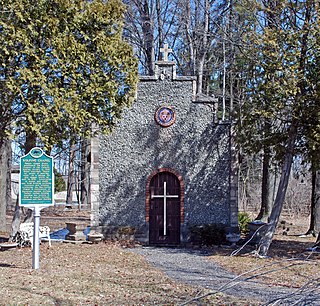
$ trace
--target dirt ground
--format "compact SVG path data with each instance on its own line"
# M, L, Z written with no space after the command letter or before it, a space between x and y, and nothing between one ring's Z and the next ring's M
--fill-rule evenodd
M206 293L205 289L192 287L177 283L170 279L160 271L151 266L139 255L127 252L125 248L118 243L102 242L98 244L76 244L55 242L50 249L45 241L40 248L40 270L32 270L32 251L30 247L22 248L14 248L0 252L0 273L2 286L0 288L0 305L178 305L200 294ZM215 246L210 249L213 255L209 258L228 270L270 285L278 285L295 288L301 287L311 280L320 278L319 262L320 258L319 253L308 252L308 248L316 241L314 237L298 237L308 229L308 218L286 219L286 224L278 229L270 250L268 259L260 259L254 256L255 246L250 245L233 247L227 246ZM89 225L89 211L67 210L60 208L49 208L41 212L41 224L49 225L52 231L65 227L65 223L75 220ZM196 305L255 305L247 300L242 300L222 294L218 294L201 301ZM12 219L12 215L8 214L8 230ZM231 255L238 250L236 257Z
M285 217L280 221L268 253L269 258L263 259L256 256L256 245L245 245L241 244L231 250L230 248L214 247L213 255L211 259L230 271L239 275L243 274L246 278L251 279L271 285L278 285L293 288L300 288L315 280L318 284L320 277L320 250L310 251L317 238L312 236L303 237L303 234L307 232L309 224L309 217L303 217L295 218Z
M32 269L32 247L12 248L0 252L0 274L2 286L0 286L0 305L178 305L206 292L204 288L197 288L178 283L170 279L162 272L148 264L142 256L127 251L126 247L114 242L101 242L97 244L79 243L53 242L51 248L46 241L40 245L40 268L36 270ZM75 221L89 225L89 211L66 210L61 208L49 208L41 212L41 225L50 225L51 231L65 228L65 222ZM247 301L222 294L218 294L201 300L200 303L190 303L190 305L244 305ZM9 214L7 219L9 230L13 214ZM9 237L8 233L1 238Z

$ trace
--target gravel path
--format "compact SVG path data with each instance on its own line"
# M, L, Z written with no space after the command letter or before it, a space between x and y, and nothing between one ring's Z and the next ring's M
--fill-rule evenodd
M237 276L228 272L213 262L205 258L211 254L205 251L174 248L163 248L142 247L130 250L145 257L148 262L165 272L169 277L177 281L185 283L194 286L199 286L213 290L222 291L230 295L259 300L267 305L271 305L271 302L278 298L282 298L282 303L276 305L320 305L320 295L319 288L312 288L312 291L304 289L303 294L293 289L282 287L269 286L265 284L255 282L254 280L248 280L239 282L239 279L233 280ZM290 295L294 292L294 296Z

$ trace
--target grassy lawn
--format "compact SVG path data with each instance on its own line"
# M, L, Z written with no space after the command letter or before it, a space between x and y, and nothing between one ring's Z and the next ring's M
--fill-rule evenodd
M62 243L54 243L52 247L48 249L47 244L41 244L40 257L40 270L32 270L32 253L31 248L16 249L0 252L0 273L1 277L0 298L1 304L6 305L94 305L155 305L174 304L184 300L195 294L195 289L179 285L171 281L157 270L153 269L140 257L125 251L118 247L113 245L102 243L95 245L84 244L78 245Z
M1 279L0 294L0 305L180 305L193 298L207 293L206 289L193 287L178 283L170 279L163 273L147 263L143 257L131 252L117 244L112 243L86 244L54 243L50 249L47 243L43 243L40 248L40 270L32 270L32 251L30 247L12 249L0 252L0 275ZM228 270L265 284L299 288L311 281L310 286L314 285L311 280L320 279L319 253L310 253L305 250L314 243L315 238L301 238L297 236L305 226L294 228L290 235L280 235L281 230L275 237L270 250L268 259L260 259L254 256L255 246L248 246L241 250L237 256L230 256L234 249L226 246L215 246L209 249L214 253L209 258ZM256 301L241 299L220 293L187 305L259 305ZM49 223L52 229L58 228L66 222L62 219L59 224ZM43 218L46 223L52 222Z
M292 221L289 234L283 235L283 230L280 225L277 230L268 253L269 258L262 259L255 256L256 247L248 245L241 249L237 256L231 256L232 252L237 251L236 249L232 249L217 247L213 247L213 255L210 259L222 266L226 269L239 275L244 274L243 276L252 280L270 285L278 285L293 288L301 288L306 285L312 286L319 282L320 276L320 252L312 252L308 250L314 243L316 239L315 237L299 237L308 229L308 224L306 220L301 219Z
M200 288L194 288L172 281L161 272L146 263L142 257L111 243L87 244L54 243L50 249L47 243L43 243L40 248L40 270L32 270L32 253L31 248L17 248L0 252L0 275L1 279L0 294L0 305L6 305L177 305L207 291ZM245 305L245 301L219 294L200 301L200 304L190 303L190 305Z

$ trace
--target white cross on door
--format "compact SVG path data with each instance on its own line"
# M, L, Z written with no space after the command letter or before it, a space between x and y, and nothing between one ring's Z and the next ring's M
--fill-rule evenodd
M164 202L164 220L163 224L164 230L164 236L166 236L167 232L167 227L166 223L167 217L167 198L178 198L178 195L171 195L167 194L167 189L166 182L164 182L164 194L162 195L157 195L151 194L151 199L158 198L163 198Z

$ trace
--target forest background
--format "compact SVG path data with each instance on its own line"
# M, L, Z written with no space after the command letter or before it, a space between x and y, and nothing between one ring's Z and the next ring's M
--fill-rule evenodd
M176 62L179 74L197 76L197 95L216 97L216 120L232 122L239 164L240 202L243 208L253 205L259 206L257 219L267 221L258 250L260 256L266 256L282 211L289 182L296 182L303 194L300 200L291 205L296 213L306 209L310 216L310 227L306 234L318 235L320 226L320 195L319 148L320 128L319 77L320 41L319 2L309 0L254 0L142 0L77 1L65 0L39 1L36 7L31 0L20 1L0 1L1 19L0 23L1 57L0 78L1 112L0 149L1 166L0 173L0 226L5 227L6 208L11 202L11 166L32 147L39 146L56 158L56 171L67 176L67 203L72 202L72 189L79 189L79 202L86 203L88 196L88 139L94 132L92 126L99 125L106 134L121 116L121 110L132 102L138 74L153 75L156 59L162 59L160 48L167 43L173 51L170 58ZM252 186L260 192L252 192Z

